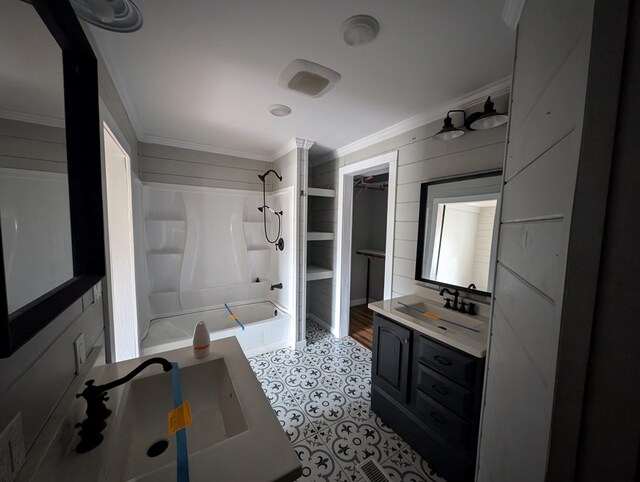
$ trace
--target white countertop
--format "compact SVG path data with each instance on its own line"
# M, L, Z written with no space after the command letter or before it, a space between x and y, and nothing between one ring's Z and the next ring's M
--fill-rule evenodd
M488 318L481 316L472 316L441 308L432 300L415 295L409 295L403 297L369 303L368 308L400 324L424 334L434 339L467 353L480 358L485 357L488 337ZM477 332L440 323L441 326L446 326L446 331L438 327L438 323L425 319L421 319L418 313L413 316L398 310L404 308L400 303L411 305L419 303L424 303L434 307L433 312L453 321L478 321Z
M255 376L235 337L231 337L211 342L211 354L202 360L195 360L191 346L159 354L96 367L91 370L86 379L95 379L97 384L103 384L124 376L143 361L154 356L161 356L172 362L177 362L181 368L210 361L215 358L223 357L247 423L247 430L210 447L189 455L191 481L218 480L230 482L259 481L294 481L300 473L301 465ZM66 410L63 420L58 420L54 438L46 444L48 448L27 480L71 481L90 480L97 481L112 480L110 465L119 463L114 457L114 446L118 444L117 429L121 415L123 395L127 385L110 390L107 406L113 412L107 420L107 427L103 432L105 439L100 446L85 454L76 454L74 449L79 440L74 424L82 420L85 406L84 400L74 400ZM154 480L175 480L175 463L172 468L154 475ZM163 373L159 366L153 365L144 370L136 378Z

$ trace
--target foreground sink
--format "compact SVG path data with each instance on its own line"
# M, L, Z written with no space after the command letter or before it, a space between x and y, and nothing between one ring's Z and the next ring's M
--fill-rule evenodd
M103 481L175 482L177 471L176 435L168 435L168 413L174 409L171 373L164 373L159 365L149 366L133 380L108 392L107 408L113 413L107 418L103 442L88 453L78 454L75 450L80 438L75 424L84 418L86 406L85 400L75 398L86 379L94 379L98 386L119 379L151 357L144 357L112 364L97 366L75 381L43 431L44 435L35 443L18 481ZM186 429L190 480L194 482L211 480L229 482L292 482L302 475L301 464L235 337L212 341L210 354L206 359L195 360L191 347L165 352L161 356L179 365L183 401L191 404L192 422Z
M410 316L415 317L425 322L429 323L442 329L451 330L468 330L472 332L478 332L482 322L468 315L444 309L428 303L422 302L407 304L400 302L397 310Z
M149 475L160 469L175 467L176 449L176 435L167 436L168 414L174 407L171 373L163 373L133 380L125 392L119 434L120 441L115 458L121 462L112 469L111 476L116 480L130 480ZM247 430L247 422L241 407L224 359L219 358L202 364L190 366L179 369L183 400L190 403L193 422L186 430L189 455L210 447Z

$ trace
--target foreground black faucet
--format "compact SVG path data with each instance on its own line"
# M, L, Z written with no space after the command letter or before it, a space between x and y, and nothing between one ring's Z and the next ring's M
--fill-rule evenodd
M270 290L273 291L275 289L282 289L283 287L282 283L278 283L278 284L271 285Z
M173 366L167 359L157 357L146 360L128 374L123 377L103 385L94 385L95 380L88 380L85 384L86 386L82 393L76 395L76 398L83 397L87 403L86 414L87 418L81 423L75 425L80 428L79 434L82 439L76 448L76 452L81 453L86 453L99 445L102 441L104 437L101 433L107 425L105 421L112 412L106 407L105 402L110 399L107 396L108 390L115 388L131 380L144 369L153 364L160 364L165 372L170 371Z

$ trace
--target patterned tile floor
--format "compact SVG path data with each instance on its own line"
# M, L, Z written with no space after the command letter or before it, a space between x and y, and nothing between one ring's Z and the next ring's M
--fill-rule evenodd
M250 358L249 361L303 465L303 477L298 481L360 482L364 480L356 466L369 457L376 458L392 481L412 482L425 481L445 482L431 472L427 464L370 409L371 368L371 352L350 338L337 339L315 322L307 322L307 346L302 350L284 349Z

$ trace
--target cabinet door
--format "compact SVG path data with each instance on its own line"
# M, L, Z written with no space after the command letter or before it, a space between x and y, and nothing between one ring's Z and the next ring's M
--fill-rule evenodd
M373 353L372 382L390 396L402 403L406 403L408 396L408 387L411 338L411 330L401 326L377 314L374 317L374 336Z

